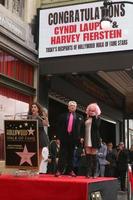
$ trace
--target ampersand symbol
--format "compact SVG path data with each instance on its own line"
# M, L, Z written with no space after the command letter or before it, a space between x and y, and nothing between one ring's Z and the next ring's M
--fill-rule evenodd
M112 25L112 28L118 28L118 25L116 21L114 21Z

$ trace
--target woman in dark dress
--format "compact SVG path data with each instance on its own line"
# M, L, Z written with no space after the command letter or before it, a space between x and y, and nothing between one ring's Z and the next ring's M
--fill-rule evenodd
M97 160L96 156L97 150L100 146L100 135L99 133L100 119L99 115L101 114L101 111L99 107L96 103L92 103L87 106L86 112L87 116L87 120L85 122L85 149L87 164L87 168L86 177L94 177L95 179L96 173Z
M44 129L45 125L47 128L49 125L48 117L47 114L40 104L37 102L35 102L30 105L28 115L28 119L34 119L38 121L38 125L39 141L39 164L42 159L42 151L43 147L48 147L49 145L49 140L48 136L45 131Z

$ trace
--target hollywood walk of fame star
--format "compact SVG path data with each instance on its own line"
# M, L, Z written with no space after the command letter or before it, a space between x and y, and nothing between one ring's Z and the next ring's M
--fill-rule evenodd
M34 135L34 133L32 133L36 130L33 130L30 126L30 128L31 129L27 130L29 134L30 135Z
M31 157L32 157L36 154L33 152L28 152L27 147L25 144L23 152L16 152L17 155L21 157L20 165L21 165L26 162L30 165L32 166Z

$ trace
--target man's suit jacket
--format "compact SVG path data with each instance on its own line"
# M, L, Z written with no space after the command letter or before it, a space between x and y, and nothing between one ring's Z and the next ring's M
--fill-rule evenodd
M80 140L80 138L84 137L85 127L83 116L75 112L74 115L74 119L72 132L70 133L72 136L73 140L78 141ZM58 140L59 138L61 142L65 142L67 139L69 133L67 131L68 121L70 113L69 112L62 114L59 118L59 119L57 123L57 134Z

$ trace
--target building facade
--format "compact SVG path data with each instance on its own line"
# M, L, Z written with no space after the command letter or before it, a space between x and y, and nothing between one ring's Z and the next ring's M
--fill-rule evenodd
M38 76L38 55L32 32L31 22L34 15L34 10L30 17L26 16L26 12L27 5L30 1L10 1L6 0L4 1L0 1L0 160L4 160L4 143L3 139L4 131L4 120L9 119L15 119L28 112L29 103L33 101L33 100L37 98Z

